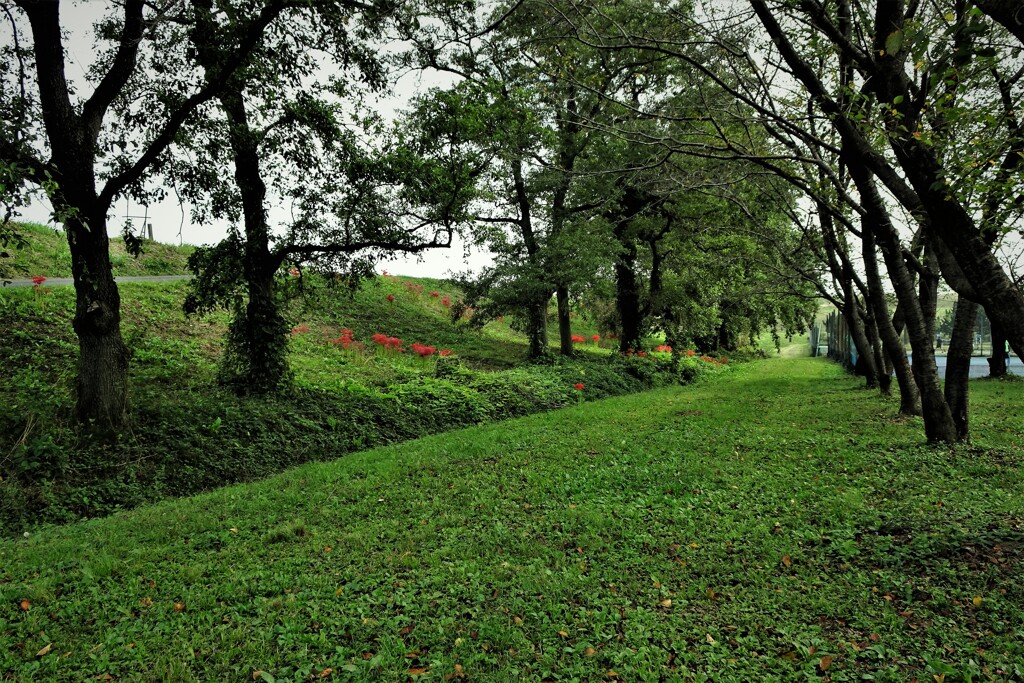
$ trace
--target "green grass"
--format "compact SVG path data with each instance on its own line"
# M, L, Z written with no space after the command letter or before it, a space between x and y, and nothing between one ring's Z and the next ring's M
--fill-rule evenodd
M553 413L436 436L294 469L269 479L0 542L0 679L74 681L110 676L117 680L408 680L843 681L1024 680L1024 595L1020 583L1024 545L1024 491L1020 471L1024 440L1022 383L974 383L976 445L952 449L923 448L919 423L892 420L896 408L822 360L781 359L745 365L709 383L599 401Z
M75 292L69 287L0 290L0 325L9 332L0 336L0 378L6 388L6 410L0 414L0 535L18 533L38 523L61 523L106 514L170 496L189 495L228 483L254 480L304 462L335 458L350 452L476 424L481 424L692 379L721 370L695 359L618 358L593 348L574 360L525 365L526 345L498 322L477 331L463 321L453 321L442 301L457 294L438 280L417 282L389 277L369 281L356 291L327 287L314 277L300 281L306 295L293 300L287 312L296 328L290 339L290 362L296 379L290 392L261 398L239 396L216 384L216 369L228 317L225 313L189 319L181 312L186 283L132 283L121 286L124 339L133 353L130 370L132 412L129 427L112 443L97 442L80 433L72 416L77 347L71 324ZM407 353L382 353L370 339L378 332L402 338L407 349L416 342L454 351L452 358L423 358ZM359 346L346 350L334 343L343 328L352 329ZM422 292L408 283L427 285Z
M1 250L9 256L0 258L0 279L24 279L39 275L49 277L71 277L71 258L66 236L63 231L39 224L24 223L19 225L19 229L26 242L23 246L12 244ZM194 249L191 245L177 246L148 241L144 242L143 253L137 258L127 253L122 238L113 237L110 244L110 258L114 276L165 275L185 274L188 257Z

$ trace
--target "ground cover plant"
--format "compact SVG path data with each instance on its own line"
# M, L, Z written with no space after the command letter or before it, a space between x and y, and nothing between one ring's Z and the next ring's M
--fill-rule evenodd
M76 350L71 323L74 295L72 288L39 286L0 292L0 323L9 333L0 338L1 376L7 389L7 408L0 417L0 533L19 533L39 522L65 522L131 507L168 496L188 495L228 483L257 479L306 461L329 459L374 446L678 382L687 382L725 368L716 360L659 353L621 358L595 343L584 345L577 358L525 364L526 345L504 320L492 322L479 331L451 313L459 292L439 281L386 276L366 281L356 290L297 272L286 277L295 295L287 310L293 323L289 343L294 382L290 391L261 397L240 395L216 383L227 314L187 317L181 312L186 283L133 283L122 285L125 339L132 352L132 425L113 441L95 439L78 429L71 415Z
M0 542L0 680L414 680L1012 681L1024 678L1024 605L1020 577L1024 547L1024 494L1020 474L1024 437L1021 382L978 382L973 394L979 439L973 446L923 447L919 424L890 417L896 410L824 360L787 358L747 364L711 382L627 396L359 453L333 462L306 465L269 479Z

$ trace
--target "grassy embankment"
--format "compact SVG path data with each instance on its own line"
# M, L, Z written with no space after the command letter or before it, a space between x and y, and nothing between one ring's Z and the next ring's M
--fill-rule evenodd
M19 229L28 244L22 247L11 244L2 250L9 255L5 258L0 257L0 279L23 279L35 276L56 277L71 277L71 256L65 233L40 224L22 223ZM188 255L195 249L191 245L177 246L145 241L143 254L137 258L127 253L122 239L114 236L111 240L110 252L111 264L115 276L185 274Z
M257 483L237 486L0 542L0 676L21 680L301 680L850 681L1018 681L1024 679L1024 520L1022 383L982 382L974 384L976 446L945 450L921 446L921 425L891 420L895 408L824 360L783 358L743 366L711 383L653 391L358 453L334 462L306 465Z
M38 522L65 522L150 502L169 495L187 495L232 482L253 480L306 461L334 458L353 451L451 429L567 406L581 401L638 391L713 371L714 366L689 358L680 366L648 358L612 359L608 342L584 344L580 359L546 365L524 365L526 346L507 321L492 322L481 333L449 315L459 294L444 282L393 277L376 278L352 293L342 286L328 287L314 277L286 278L286 286L305 293L291 301L287 312L294 326L289 359L295 374L295 389L279 397L241 397L217 385L215 376L228 316L223 313L190 319L180 311L186 283L124 284L121 288L124 337L133 354L130 376L133 411L129 428L113 445L89 441L77 431L71 415L77 346L71 324L74 295L71 287L0 289L0 354L6 409L0 416L0 533L18 533ZM377 332L403 339L405 352L385 352L371 341ZM451 358L422 358L410 351L413 342L453 351ZM350 329L355 343L346 348L340 339L342 329ZM578 319L578 331L589 336L595 331ZM32 273L55 273L41 265Z

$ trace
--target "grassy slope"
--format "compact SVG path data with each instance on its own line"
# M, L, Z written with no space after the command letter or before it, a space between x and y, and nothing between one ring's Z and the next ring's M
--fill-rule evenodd
M0 259L0 279L21 279L39 275L50 277L71 277L71 260L69 247L64 233L47 226L21 223L21 230L28 243L24 246L9 245L2 250L10 256ZM190 245L176 246L146 241L142 255L138 259L126 253L122 239L112 237L110 251L111 262L115 276L185 274L187 258L194 248Z
M590 403L564 411L433 437L292 470L268 480L0 542L0 679L79 680L108 674L118 680L435 680L862 680L1021 680L1024 675L1024 592L1020 580L1024 527L1020 452L1024 451L1021 383L977 383L973 399L976 426L986 439L974 448L948 451L920 447L920 425L891 421L893 408L822 360L782 359L745 366L712 383Z
M296 327L289 358L297 378L293 392L265 398L243 397L217 385L214 377L228 315L187 318L180 312L186 283L134 283L121 286L124 337L133 354L130 375L133 412L129 429L112 447L82 439L71 416L77 347L71 324L74 295L72 287L0 289L0 355L0 381L5 387L6 410L0 413L0 534L19 532L37 522L65 522L139 505L171 495L188 495L227 483L253 480L295 465L446 430L562 407L576 402L642 390L676 379L672 372L653 374L650 359L610 359L608 349L587 344L580 360L548 366L522 366L527 347L505 322L490 324L482 334L452 320L442 301L456 293L441 282L387 277L368 281L357 292L315 285L315 279L286 278L290 286L302 285L306 295L293 301L288 314ZM421 358L413 354L380 354L370 339L378 332L403 338L406 348L417 342L455 351L452 359ZM347 351L333 343L344 326L364 347ZM584 393L573 389L578 382L586 383Z

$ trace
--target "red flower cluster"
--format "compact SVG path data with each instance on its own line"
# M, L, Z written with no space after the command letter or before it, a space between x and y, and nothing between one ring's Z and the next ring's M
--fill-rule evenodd
M291 334L296 335L300 333L304 333L309 331L309 327L305 324L301 324L296 326L291 329Z
M33 286L37 288L41 286L47 279L45 276L36 275L38 276L32 276L31 279L33 283Z
M578 391L583 391L585 388L585 384L581 383L576 383L575 385L574 383L574 388Z
M417 297L421 295L423 291L423 285L417 284L410 282L404 282L406 288Z
M291 267L288 272L291 276L295 277L300 275L300 271L296 268L295 267Z
M430 295L432 298L436 298L440 296L439 292L435 291L431 291L430 294Z
M689 349L685 352L687 357L692 357L696 355L696 354L695 350Z
M655 352L672 353L672 347L668 345L663 345L656 346L654 350Z
M372 335L372 340L386 350L404 351L401 345L403 343L401 339L394 337L390 337L381 333Z
M436 351L435 347L426 345L422 345L414 342L411 346L412 350L419 355L424 358L432 356Z
M391 303L395 302L395 298L394 294L389 294L386 296L386 300Z
M349 349L353 342L353 331L348 329L342 329L339 337L328 341L333 344L338 345L338 344L342 345L345 350Z
M444 307L449 308L451 307L451 302L450 297L446 295L442 298L441 302Z
M594 344L598 344L601 338L599 334L596 334L592 335L591 340Z
M579 335L572 335L570 340L574 343L582 343L585 341L584 337L583 337Z
M445 357L451 356L454 352L450 349L442 349L439 353L440 356Z

